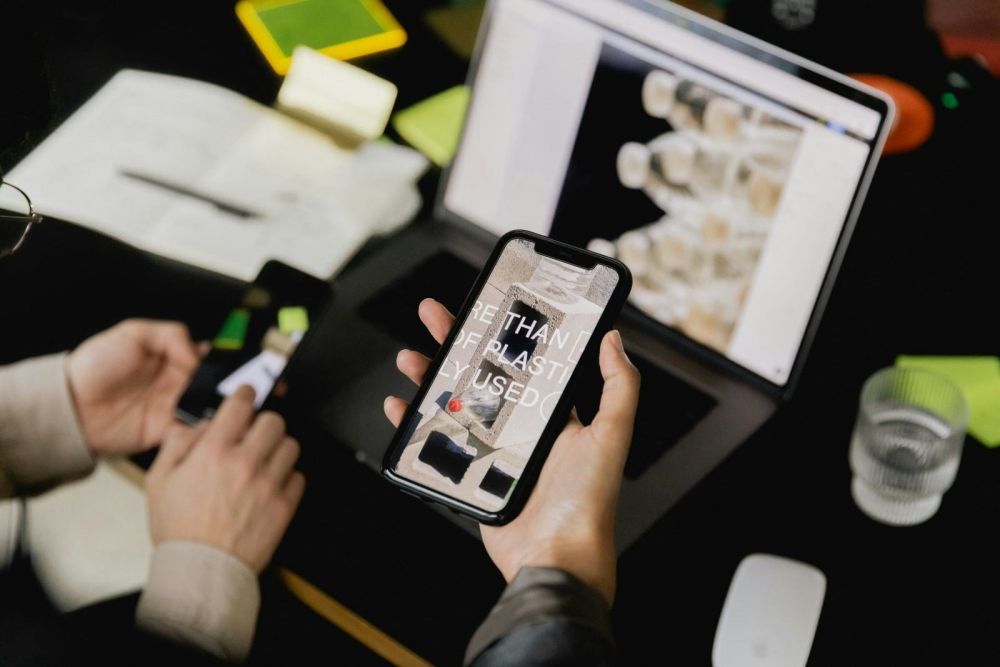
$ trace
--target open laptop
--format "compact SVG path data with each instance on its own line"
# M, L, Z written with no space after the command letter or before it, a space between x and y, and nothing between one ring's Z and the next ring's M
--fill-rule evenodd
M630 266L636 280L632 297L618 324L630 355L644 376L640 404L619 507L617 545L623 551L729 453L749 437L792 392L845 249L892 117L892 101L842 76L672 5L644 0L492 0L485 14L469 79L473 91L468 118L454 162L441 181L434 220L413 225L343 275L329 333L316 347L337 366L311 365L323 385L336 387L310 410L323 427L376 469L394 431L381 412L385 395L412 396L416 389L395 368L396 353L405 346L433 356L437 348L417 319L417 305L430 295L454 310L460 306L497 238L509 229L527 229L616 256ZM576 398L582 419L592 418L600 391L599 369L589 369Z

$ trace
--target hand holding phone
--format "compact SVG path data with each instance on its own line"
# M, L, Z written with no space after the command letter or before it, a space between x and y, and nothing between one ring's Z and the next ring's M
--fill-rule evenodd
M505 526L481 526L484 543L491 558L509 582L523 566L557 567L569 572L599 592L610 604L614 596L616 560L613 538L615 514L624 465L630 445L640 383L639 373L627 358L616 330L603 337L598 358L605 383L599 412L589 426L584 427L573 413L555 442L543 467L536 486L521 514ZM453 326L455 318L438 302L428 299L420 305L419 317L435 339L442 344ZM397 367L413 382L421 385L432 361L415 351L402 350L397 359ZM398 397L388 397L385 403L385 412L391 422L398 427L409 405Z
M498 242L446 338L384 458L381 471L388 480L410 494L437 503L489 525L502 525L516 517L528 500L546 457L569 416L579 369L595 362L603 334L609 331L631 288L631 277L624 263L526 231L517 230L504 235Z

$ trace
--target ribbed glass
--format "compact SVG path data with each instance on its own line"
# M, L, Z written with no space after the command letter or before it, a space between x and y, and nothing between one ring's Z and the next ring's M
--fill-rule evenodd
M927 520L938 510L942 495L952 485L958 468L969 415L969 408L961 389L945 376L933 372L907 368L888 368L875 373L865 384L861 394L859 412L850 448L850 462L854 477L852 492L861 509L877 520L894 525L910 525Z

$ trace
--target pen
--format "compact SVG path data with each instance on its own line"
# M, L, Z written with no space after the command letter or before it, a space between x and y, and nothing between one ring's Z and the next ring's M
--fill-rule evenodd
M203 194L180 185L170 183L165 181L128 170L123 170L119 173L125 177L164 189L177 194L199 200L213 205L222 212L245 219L261 217L257 213Z

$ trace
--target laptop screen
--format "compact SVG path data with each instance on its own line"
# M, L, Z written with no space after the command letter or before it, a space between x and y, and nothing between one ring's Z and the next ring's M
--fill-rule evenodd
M441 198L445 210L499 235L516 228L527 229L619 258L629 266L636 281L629 301L646 316L778 386L787 384L842 235L879 145L888 108L884 102L842 81L732 32L637 0L494 0L479 45L472 100L464 133Z

